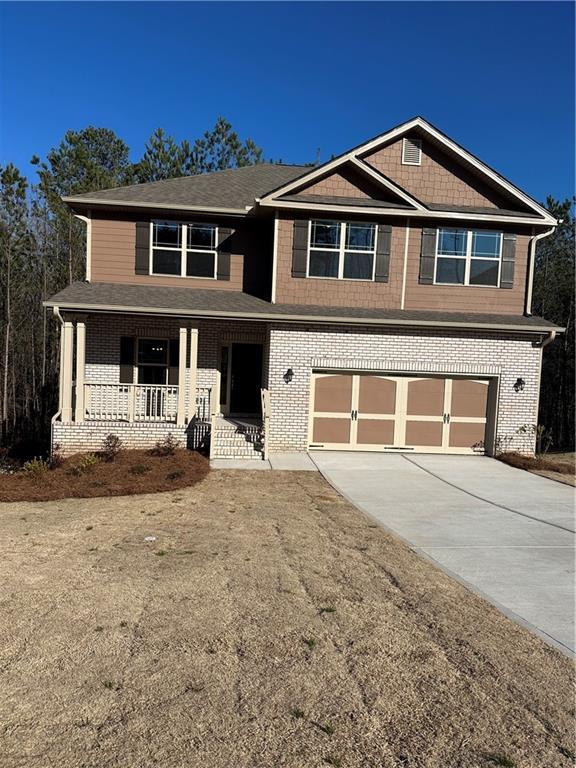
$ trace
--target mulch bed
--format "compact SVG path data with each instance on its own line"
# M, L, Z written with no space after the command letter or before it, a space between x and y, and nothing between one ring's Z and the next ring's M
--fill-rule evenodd
M141 494L169 491L192 485L202 480L209 473L209 461L198 453L181 449L169 455L159 456L147 450L136 450L122 451L111 461L99 460L92 464L84 460L87 454L77 454L66 459L62 465L33 476L23 471L0 475L0 502L44 501L66 498L79 498Z
M499 455L497 458L510 466L564 481L573 484L575 472L574 454L549 454L545 456L532 457L513 452L507 452Z

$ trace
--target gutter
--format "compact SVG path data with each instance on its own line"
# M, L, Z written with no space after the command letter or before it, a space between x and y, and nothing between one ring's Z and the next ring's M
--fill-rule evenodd
M526 297L525 313L528 317L532 315L532 298L534 277L535 263L536 245L538 241L551 235L557 226L553 226L553 227L537 235L533 235L530 241L528 260L529 261L528 278Z
M532 334L537 333L563 332L565 328L521 325L499 325L477 322L464 322L436 320L410 320L393 318L385 319L381 318L314 315L303 315L261 312L251 312L216 310L184 310L180 309L98 304L84 304L61 302L57 305L47 300L43 306L70 311L117 313L118 314L139 314L155 316L195 317L217 319L233 319L249 321L317 324L410 327L466 329L516 332Z
M245 216L252 206L242 209L205 206L192 206L172 203L166 204L156 202L154 203L130 200L115 200L96 198L87 199L79 197L69 196L61 198L63 202L72 206L85 206L98 205L137 208L144 208L160 210L176 210L196 212L216 213L240 216Z

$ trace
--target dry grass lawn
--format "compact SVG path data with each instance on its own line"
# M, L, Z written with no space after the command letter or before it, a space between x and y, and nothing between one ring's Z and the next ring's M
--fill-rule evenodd
M278 768L479 768L500 765L521 768L569 768L574 752L572 666L568 660L426 562L350 506L315 473L213 472L197 486L159 495L1 505L0 750L2 768Z

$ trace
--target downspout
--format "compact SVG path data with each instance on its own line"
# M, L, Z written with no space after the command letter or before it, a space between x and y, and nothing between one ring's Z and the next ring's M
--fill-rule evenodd
M50 455L52 453L54 442L54 423L61 417L61 407L62 399L60 390L61 382L61 369L59 372L59 387L58 410L51 419L51 425L50 429L51 433L50 438ZM53 314L60 320L61 331L64 324L64 321L58 306L53 306ZM60 344L62 344L62 331L60 337Z
M541 349L543 349L555 340L556 334L556 330L552 330L546 338L542 341L541 345Z
M86 224L86 273L85 280L90 283L91 280L91 254L92 232L92 221L91 217L78 214L74 214L74 217L82 221Z
M526 299L525 313L528 317L532 315L532 297L534 277L536 245L538 241L552 234L557 226L543 232L537 235L533 235L530 242L529 253L529 260L528 281Z

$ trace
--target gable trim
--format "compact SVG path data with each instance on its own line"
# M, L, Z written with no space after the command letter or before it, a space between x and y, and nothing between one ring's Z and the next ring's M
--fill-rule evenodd
M388 143L415 128L419 128L481 172L497 185L537 213L545 223L558 224L555 218L535 201L499 174L422 118L416 117L367 142L320 166L308 173L289 183L269 192L255 201L261 204L276 201L279 195L285 194L319 177L353 159L361 161L363 157L383 145Z

